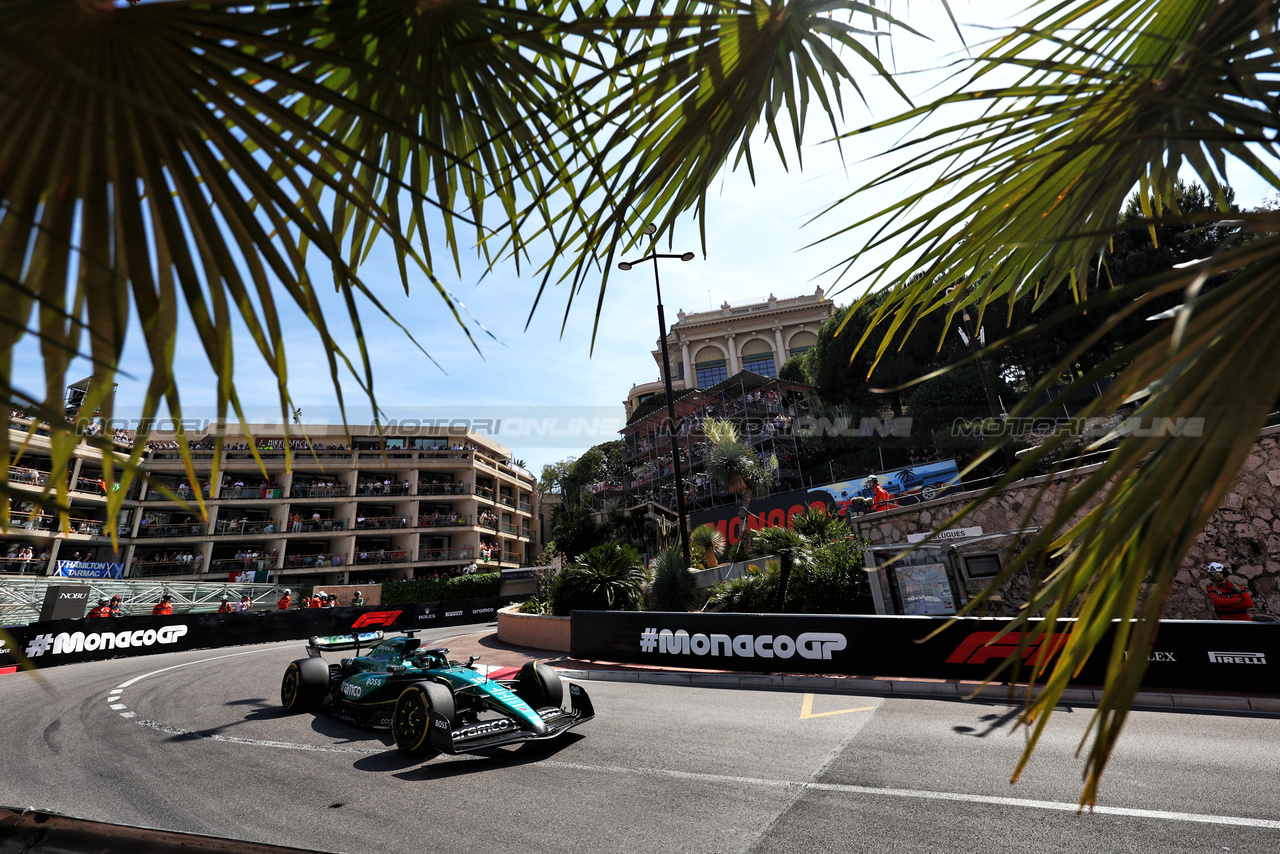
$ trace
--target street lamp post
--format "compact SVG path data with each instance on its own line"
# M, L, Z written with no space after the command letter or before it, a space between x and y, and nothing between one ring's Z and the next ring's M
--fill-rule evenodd
M633 261L623 261L618 264L619 269L625 271L644 261L653 260L657 298L657 311L660 334L660 345L671 439L679 531L685 566L692 565L683 486L683 477L667 342L667 330L660 288L658 258L676 258L687 262L694 258L694 252L687 252L679 255L654 253ZM653 236L657 230L655 225L650 224L645 229L645 235Z
M968 349L974 354L976 365L992 416L998 422L1002 417L1002 411L998 403L986 369L985 361L980 352L982 345L975 334L967 307L960 309L964 328L962 336ZM1010 466L1014 465L1015 460L1011 449L1007 442L1003 444L1004 457Z

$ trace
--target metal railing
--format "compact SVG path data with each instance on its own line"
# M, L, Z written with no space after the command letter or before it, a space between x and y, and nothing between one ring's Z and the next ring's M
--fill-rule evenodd
M410 488L401 483L366 482L358 485L356 491L356 496L360 497L373 496L398 496L410 494Z
M504 523L501 526L501 531L506 534L517 535L518 530L516 526L510 524Z
M490 501L494 501L494 493L493 489L476 484L475 491L476 494Z
M281 533L313 533L317 532L326 533L345 530L346 520L328 519L322 519L318 521L310 518L300 519L296 522L290 521L285 523L282 527Z
M350 493L350 486L344 485L321 487L317 486L297 485L291 486L289 498L327 498L348 497Z
M418 495L464 495L473 493L471 484L461 483L426 484L420 481L418 487Z
M0 584L0 625L21 625L37 621L48 586L82 582L91 588L85 610L99 599L120 595L122 599L122 610L125 615L148 615L163 593L171 594L174 613L208 613L217 611L222 595L238 600L242 594L249 593L258 606L274 608L280 592L279 586L272 584L232 584L225 581L156 581L127 579L123 580L7 577Z
M43 486L47 483L49 472L18 466L11 466L8 470L9 484Z
M359 530L374 529L398 529L407 528L412 526L408 517L402 516L386 516L368 517L358 516L355 522L355 529Z
M183 537L190 537L205 536L205 523L175 524L159 522L144 523L138 527L137 538Z
M163 575L194 575L199 574L203 561L140 561L136 560L131 563L128 572L129 576L135 578L151 577Z
M420 548L418 554L418 561L470 561L472 550L468 547L436 549L428 548Z
M524 502L520 502L518 509L522 512L532 514L532 509L531 504Z
M391 550L387 549L380 549L376 550L357 550L352 564L361 565L408 562L409 558L407 551L400 549Z
M279 526L274 520L218 520L214 526L213 534L218 536L227 535L268 534L280 533Z
M276 486L258 485L260 486L232 487L225 487L221 489L218 496L219 500L252 499L281 499L283 495L283 488Z
M342 555L329 553L327 554L289 554L284 557L283 569L308 568L320 568L342 566L346 558Z
M419 515L418 520L418 526L427 528L448 527L466 527L472 524L470 515L461 514L449 514L433 513L435 514Z

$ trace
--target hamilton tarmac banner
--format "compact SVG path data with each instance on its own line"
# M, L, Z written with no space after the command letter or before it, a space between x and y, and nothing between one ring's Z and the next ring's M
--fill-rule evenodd
M998 665L1012 658L1019 659L1019 671L1006 670L1001 679L1028 678L1032 664L1051 661L1060 652L1074 626L1073 620L1059 620L1054 633L1034 639L1021 649L1019 632L1001 633L1009 621L999 618L962 618L948 625L948 619L923 616L877 616L731 614L575 611L571 619L571 655L578 659L742 672L825 674L981 681L989 677ZM1143 688L1280 694L1280 624L1225 621L1163 621L1142 684ZM1106 637L1073 683L1079 685L1102 685L1111 638Z
M134 616L56 620L7 628L7 643L0 643L0 667L26 661L38 668L81 662L203 648L213 648L347 634L352 632L389 631L459 625L490 620L499 608L511 603L510 596L480 599L381 606L188 614L165 616Z

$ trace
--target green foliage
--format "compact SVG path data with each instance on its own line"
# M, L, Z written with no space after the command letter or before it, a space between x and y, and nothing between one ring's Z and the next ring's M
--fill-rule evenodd
M388 605L494 597L499 595L501 573L472 574L445 579L418 579L400 582L387 582L382 585L382 603Z
M822 507L809 507L803 512L791 518L791 530L797 535L809 541L825 540L835 525L841 521L838 517L829 513Z
M680 548L668 548L659 553L649 594L649 610L660 611L688 611L697 600L696 582L688 567L684 563Z
M690 541L691 559L697 567L704 568L715 567L718 563L718 558L725 546L724 537L714 525L708 523L702 525L690 532Z
M534 571L535 591L531 597L519 606L519 610L523 613L546 615L552 614L551 602L554 590L560 571L553 565L557 556L549 551L544 551L542 559L548 563Z
M708 603L708 609L717 611L736 613L759 613L766 612L774 598L777 587L779 574L777 562L771 562L765 571L751 572L721 583L714 588Z
M573 563L565 567L556 580L552 595L552 610L555 615L566 616L574 610L639 610L643 599L643 587L647 580L640 553L630 546L614 543L606 543L587 550Z
M825 539L813 545L804 564L798 564L789 584L785 610L794 613L814 613L853 614L874 612L868 576L864 569L863 543L850 536L847 524L838 519Z
M806 353L788 358L778 370L778 378L786 381L809 384L809 379L805 369L805 361Z
M774 526L770 526L754 532L751 539L751 554L753 558L757 558L778 555L786 551L797 552L805 546L806 541L800 534L791 529Z

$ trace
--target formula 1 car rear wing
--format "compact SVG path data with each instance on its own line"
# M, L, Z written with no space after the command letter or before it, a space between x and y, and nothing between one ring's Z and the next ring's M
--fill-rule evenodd
M330 636L313 636L308 639L307 650L309 657L320 657L323 651L333 651L353 649L358 649L362 646L379 642L384 638L384 634L381 630L354 634L350 634Z

